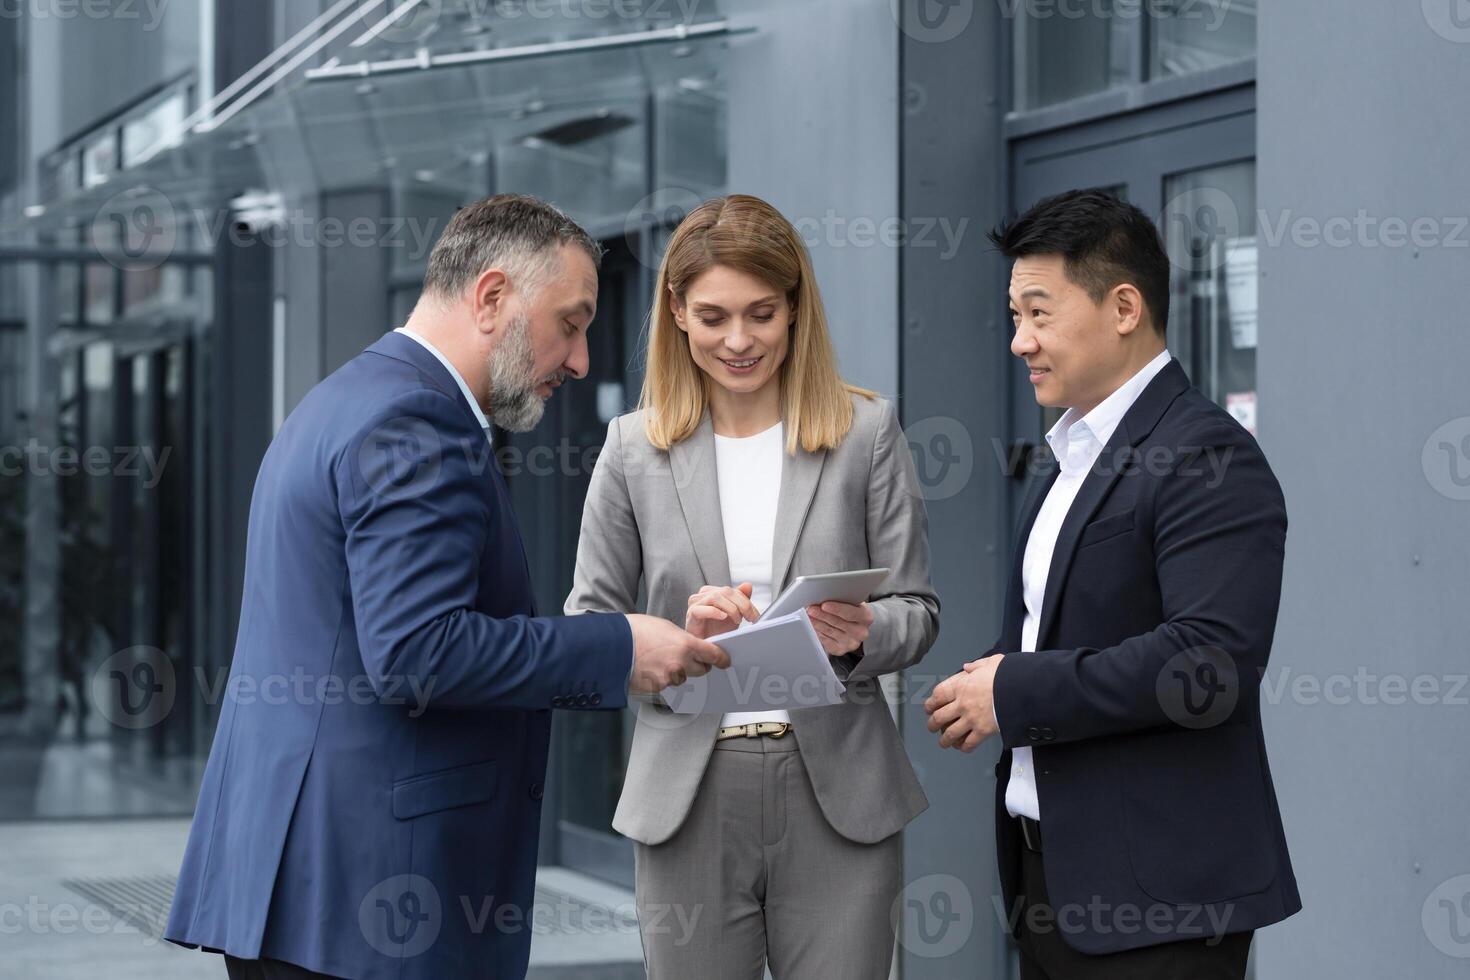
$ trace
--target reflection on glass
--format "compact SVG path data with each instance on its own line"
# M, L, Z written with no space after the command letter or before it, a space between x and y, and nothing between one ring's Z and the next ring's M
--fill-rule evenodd
M1168 339L1170 350L1179 358L1195 385L1224 407L1254 434L1257 424L1256 366L1257 332L1257 300L1255 162L1247 161L1175 175L1166 180L1163 234L1171 262L1171 305Z
M1169 0L1154 6L1155 16L1151 19L1150 46L1150 77L1190 74L1254 56L1256 50L1257 0L1206 0L1199 2Z
M1030 110L1101 91L1129 81L1139 19L1135 5L1104 0L1089 4L1028 4L1019 6L1015 24L1015 109Z

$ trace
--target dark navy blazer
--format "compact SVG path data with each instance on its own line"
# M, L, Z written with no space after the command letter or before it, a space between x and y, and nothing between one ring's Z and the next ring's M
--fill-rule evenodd
M1031 746L1039 799L1046 884L1065 941L1084 953L1095 954L1254 929L1285 918L1301 908L1267 762L1258 697L1279 607L1287 517L1282 491L1255 440L1233 418L1191 386L1177 361L1170 361L1130 407L1082 485L1060 529L1047 581L1035 653L1019 653L1024 615L1021 570L1027 537L1057 472L1054 458L1038 473L1022 510L1000 640L988 654L1007 653L995 677L995 698L1005 751L997 765L996 815L1001 883L1009 911L1020 892L1020 836L1004 805L1013 746Z
M357 978L523 977L527 967L538 834L552 707L615 708L624 705L632 652L627 620L615 614L536 619L522 540L486 436L451 375L433 355L406 335L389 333L314 388L288 418L264 456L252 497L242 606L234 659L165 935L172 941L249 958L277 958L329 975Z

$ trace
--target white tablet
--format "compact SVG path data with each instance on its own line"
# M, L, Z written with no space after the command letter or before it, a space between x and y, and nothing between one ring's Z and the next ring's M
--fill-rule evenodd
M856 605L865 601L887 577L889 570L887 567L798 577L770 605L760 616L760 621L791 614L807 606L827 601L838 601Z

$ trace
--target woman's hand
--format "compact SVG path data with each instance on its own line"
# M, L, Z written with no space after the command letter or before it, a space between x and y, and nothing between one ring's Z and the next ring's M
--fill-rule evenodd
M834 601L829 601L807 607L808 614L826 652L834 658L856 651L867 639L874 616L868 603L856 605Z
M750 600L753 584L748 582L735 587L703 586L699 592L689 597L685 630L699 639L705 639L735 630L744 621L755 622L759 617L759 613Z

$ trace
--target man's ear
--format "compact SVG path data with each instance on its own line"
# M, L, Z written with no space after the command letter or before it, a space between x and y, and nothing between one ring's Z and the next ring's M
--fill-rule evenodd
M1144 307L1141 294L1136 287L1128 283L1124 283L1117 286L1112 290L1108 299L1109 313L1114 322L1115 329L1119 335L1125 337L1131 335L1142 324Z
M506 310L510 297L510 286L508 278L502 270L495 268L490 268L481 273L472 286L470 298L473 318L478 328L484 332L491 332Z

